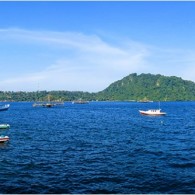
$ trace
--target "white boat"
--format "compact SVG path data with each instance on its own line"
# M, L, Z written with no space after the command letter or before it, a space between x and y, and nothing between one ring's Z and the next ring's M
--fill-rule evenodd
M158 116L162 116L167 114L165 112L161 112L161 109L151 109L146 111L140 110L139 109L140 114L145 115Z
M0 105L0 111L4 111L9 109L10 105L11 104L6 104L4 105Z
M3 143L9 141L9 137L8 136L0 135L0 143Z
M8 124L0 124L0 129L6 129L10 128L10 125Z
M78 99L80 100L72 101L72 104L88 104L90 102L88 101L84 101L86 100Z

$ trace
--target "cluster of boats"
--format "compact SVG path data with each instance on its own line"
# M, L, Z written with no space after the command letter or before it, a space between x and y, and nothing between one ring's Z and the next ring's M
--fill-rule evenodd
M161 111L160 106L160 101L159 103L159 109L155 109L143 110L139 110L139 113L143 115L159 116L167 115L166 114L166 113ZM65 104L62 102L51 102L50 100L47 102L37 102L33 104L33 107L46 107L48 108L56 106L61 106ZM72 101L72 104L87 104L90 102L88 101L82 100L81 98L75 101ZM153 103L153 101L145 100L141 100L143 101L139 101L137 102L146 103Z
M33 107L43 107L50 108L56 106L62 106L65 104L62 102L37 102L33 104Z
M8 141L9 141L9 137L6 135L0 135L0 143L4 143ZM10 105L8 104L4 104L6 105L1 105L0 107L0 111L5 111L9 109ZM8 124L0 124L0 130L5 130L10 128L10 125Z
M160 102L159 105L159 109L140 110L139 109L139 113L143 115L156 116L162 116L166 115L166 112L162 112L160 108ZM60 102L56 103L55 104L50 102L48 103L49 102L45 103L36 103L32 106L36 107L40 107L38 106L45 107L50 107L58 105L64 105ZM9 137L6 135L0 135L0 143L4 143L8 141L9 141ZM9 104L4 104L6 105L1 105L0 107L0 111L4 111L8 110L10 106ZM10 128L10 125L8 124L0 124L0 130L5 130ZM74 104L84 104L89 103L88 101L84 101L80 99L77 101L71 102Z

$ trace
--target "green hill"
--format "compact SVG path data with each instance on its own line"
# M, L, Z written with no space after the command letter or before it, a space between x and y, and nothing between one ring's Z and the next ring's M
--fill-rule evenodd
M91 93L79 91L50 91L28 92L6 92L0 91L0 102L5 100L10 101L47 101L49 94L52 101L58 100L65 101L71 101L81 99L90 101L93 100L112 100L127 101L134 100L138 101L142 100L163 101L186 101L195 100L195 83L191 81L187 81L175 76L163 76L159 74L158 75L148 74L142 74L138 75L134 73L120 80L113 83L103 91L96 93Z
M113 83L108 87L104 90L98 93L97 95L100 99L109 100L134 100L138 101L142 100L165 101L174 101L191 100L195 100L195 83L191 81L187 81L175 76L163 76L159 74L158 75L148 74L142 74L138 75L134 73L120 80Z

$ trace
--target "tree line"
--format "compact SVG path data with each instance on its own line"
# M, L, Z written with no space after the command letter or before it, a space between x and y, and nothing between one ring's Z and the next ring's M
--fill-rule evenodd
M102 91L96 93L92 93L79 91L45 91L27 92L21 91L17 92L9 91L0 91L0 101L47 101L49 96L51 101L72 101L80 99L90 101L94 100L103 101L109 100L112 101L139 101L143 100L164 101L186 101L195 100L195 83L191 81L187 81L182 79L178 77L173 76L169 77L158 74L159 75L147 74L142 74L138 75L134 73L127 76L120 80L113 83Z

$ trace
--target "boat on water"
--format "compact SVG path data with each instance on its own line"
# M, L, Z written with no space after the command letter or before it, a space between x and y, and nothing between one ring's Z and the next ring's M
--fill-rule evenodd
M0 143L3 143L9 141L9 137L8 136L0 135Z
M72 101L72 104L88 104L89 102L90 101L80 100L75 100L77 101Z
M33 107L43 107L50 108L56 106L64 106L64 103L62 102L37 102L33 104Z
M6 129L10 128L10 125L8 124L0 124L0 129Z
M35 102L33 105L33 107L41 107L50 108L56 106L64 106L64 102L60 101L61 100L54 101L50 101L51 95L48 95L48 100L47 101Z
M149 100L141 100L137 102L141 103L153 103L153 101Z
M51 103L46 103L42 102L40 103L35 103L34 102L33 107L47 107L49 108L55 105Z
M161 109L151 109L146 111L140 110L139 109L140 114L145 115L158 116L162 116L167 114L165 112L161 112Z
M160 105L160 101L159 103L159 108L157 109L150 109L145 111L143 110L139 110L140 114L144 115L157 116L162 116L166 115L166 112L161 112Z
M0 105L0 111L5 111L9 109L10 105L11 104L6 104L4 105Z

